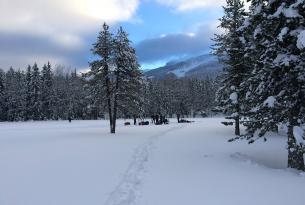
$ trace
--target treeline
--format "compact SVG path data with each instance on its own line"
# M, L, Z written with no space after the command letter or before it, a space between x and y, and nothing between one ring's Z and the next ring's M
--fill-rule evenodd
M189 78L183 78L179 79L175 77L169 77L171 76L162 79L158 79L149 80L146 86L146 98L145 98L148 102L145 107L146 115L151 116L155 114L172 117L174 115L180 115L183 117L204 117L212 114L212 111L216 104L215 97L216 92L218 88L218 85L215 78L207 77L203 79Z
M49 63L40 68L35 64L24 70L15 70L11 68L6 72L0 69L0 121L17 121L40 120L65 120L69 118L82 120L89 119L93 119L108 118L106 102L103 98L102 89L95 90L89 79L73 70L61 66L57 66L53 69L50 63ZM215 104L215 93L217 89L217 84L214 78L198 79L179 78L171 77L160 79L147 79L143 76L143 82L137 89L141 91L138 97L141 103L129 102L120 107L118 111L118 117L125 118L132 118L135 116L139 118L150 117L155 114L171 117L177 114L188 116L204 116L209 113Z
M70 71L61 66L57 66L53 71L49 62L40 69L38 68L37 64L28 67L25 71L21 70L15 70L11 68L6 72L0 69L0 121L16 121L39 120L50 120L67 119L69 116L75 119L90 119L97 118L98 114L97 115L98 110L91 101L86 94L86 89L84 79L77 74L76 71Z
M279 125L287 126L288 146L288 167L304 170L305 136L304 132L305 120L305 2L301 0L284 1L280 0L252 0L248 13L245 11L243 1L239 0L227 0L227 5L224 9L224 15L220 20L220 26L224 29L223 33L215 36L215 51L225 68L222 76L221 85L217 98L221 109L231 115L227 118L234 119L236 139L245 139L252 143L261 138L266 140L266 133L276 131ZM245 133L240 133L239 126L241 122L246 128ZM233 124L232 120L224 124Z

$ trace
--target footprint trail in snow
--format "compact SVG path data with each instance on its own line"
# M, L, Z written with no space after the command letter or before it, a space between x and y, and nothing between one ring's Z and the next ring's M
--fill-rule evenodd
M146 164L152 152L154 146L154 142L158 139L158 137L162 136L168 133L185 127L185 126L180 126L174 127L155 135L149 137L147 141L143 144L136 148L131 161L128 167L123 176L123 178L116 188L112 192L109 197L103 205L136 205L141 196L141 192L140 189L143 182L143 178L146 171Z

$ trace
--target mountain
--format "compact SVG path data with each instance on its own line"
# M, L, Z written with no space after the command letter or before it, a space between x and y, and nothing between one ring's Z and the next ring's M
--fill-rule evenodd
M222 69L222 65L218 62L217 57L209 54L204 54L206 55L202 55L184 60L180 61L175 61L168 62L165 66L150 70L145 72L145 75L150 78L163 78L169 75L174 75L179 78L186 77L190 77L203 78L206 76L216 76Z

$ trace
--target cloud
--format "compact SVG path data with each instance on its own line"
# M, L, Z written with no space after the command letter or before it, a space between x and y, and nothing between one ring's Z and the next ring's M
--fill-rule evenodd
M136 11L140 0L64 0L66 1L58 0L26 0L28 1L20 0L1 0L0 4L0 8L3 8L0 14L0 29L13 30L25 30L30 31L31 29L35 29L41 33L62 29L66 31L73 31L86 29L99 21L116 22L130 19Z
M72 37L67 36L67 38L72 38L68 40L64 39L64 43L59 42L63 39L61 39L47 38L43 36L32 34L24 34L8 32L0 32L0 59L1 65L0 65L3 69L7 69L11 66L22 69L26 67L27 64L32 64L36 62L41 65L49 61L55 64L67 64L73 66L83 66L87 61L86 57L89 53L89 48L86 48L86 46L76 46L71 44L78 44L79 39L75 39Z
M28 63L28 59L44 59L48 56L62 63L71 63L70 56L83 50L88 51L85 37L96 33L96 29L100 27L104 21L113 24L123 21L127 21L132 19L138 7L140 0L53 0L0 0L0 6L1 10L0 15L0 57L1 67L6 67L9 65L17 65L17 61L23 66ZM2 45L10 43L12 47ZM72 62L71 66L78 66L77 64ZM15 58L15 61L7 62ZM76 55L75 59L78 60Z
M217 7L221 5L224 5L225 1L226 0L157 0L157 2L163 5L169 6L174 8L179 11L187 11L195 9L200 9L210 7Z
M161 60L170 59L174 57L190 56L195 55L206 52L210 49L211 43L211 39L215 33L213 25L202 24L198 28L196 32L173 33L171 34L163 34L159 37L148 39L142 41L136 45L136 49L139 60L141 63L148 64L156 62Z
M7 69L11 65L17 68L19 67L23 68L28 64L33 64L33 62L44 63L49 60L54 64L57 63L75 67L87 67L87 62L90 58L90 48L102 23L106 20L109 24L113 25L119 22L129 22L138 23L142 21L135 15L141 0L42 0L0 0L0 67ZM189 55L208 49L210 44L211 28L194 31L178 33L164 34L162 37L150 38L139 43L136 48L141 62L151 62L155 60L163 60L168 57L174 56ZM201 0L154 0L161 4L175 8L182 11L209 6L221 1Z

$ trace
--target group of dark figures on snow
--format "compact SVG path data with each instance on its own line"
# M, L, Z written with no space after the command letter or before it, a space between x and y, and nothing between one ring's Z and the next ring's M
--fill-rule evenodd
M152 115L151 117L151 123L157 125L168 124L169 124L169 120L163 115ZM180 114L177 114L177 119L178 123L190 123L193 122L188 120L182 119ZM139 125L149 125L150 123L149 121L147 121L141 120L138 124ZM136 116L133 117L134 123L134 125L137 125L137 118ZM129 122L125 122L124 125L127 126L132 124Z
M152 115L151 117L151 123L157 125L168 124L169 124L169 121L165 116L161 115ZM179 114L177 114L177 119L178 123L190 123L193 122L182 118L181 119L181 115ZM147 121L141 120L138 124L139 125L149 125L150 123L149 121ZM134 125L137 125L137 118L136 116L133 117L134 123ZM132 124L129 122L125 122L124 125L127 126ZM69 115L68 120L71 124L72 119Z

